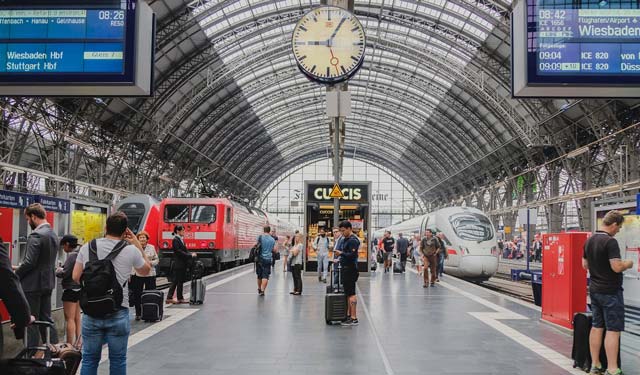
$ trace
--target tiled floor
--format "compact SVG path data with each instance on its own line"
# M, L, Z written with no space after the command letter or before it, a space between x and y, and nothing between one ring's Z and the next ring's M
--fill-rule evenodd
M456 279L445 277L446 283L424 290L414 272L401 275L377 273L359 280L360 299L359 310L360 325L356 327L327 326L324 321L324 284L319 284L314 276L304 277L304 296L296 297L288 294L292 287L291 275L278 271L273 276L265 297L258 297L254 275L247 272L224 284L225 278L234 277L232 273L210 279L210 286L204 306L184 306L168 308L167 315L175 320L156 328L152 325L135 322L129 353L129 375L210 374L296 374L300 375L321 374L555 374L580 373L560 367L568 362L571 349L571 335L539 320L539 312ZM626 374L640 374L640 361L637 355L622 354ZM108 362L101 364L100 374L108 374ZM171 312L178 309L186 309L178 314Z

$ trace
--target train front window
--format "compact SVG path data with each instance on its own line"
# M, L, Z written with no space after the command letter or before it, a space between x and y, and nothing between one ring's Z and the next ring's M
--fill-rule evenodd
M454 214L449 217L449 221L458 237L463 240L470 241L478 241L478 242L491 240L494 236L493 229L491 223L487 217L481 214L475 213L468 213L464 212L460 213Z
M120 206L119 210L126 214L128 221L128 228L132 230L135 234L142 230L142 223L145 212L144 204L138 203L127 203Z
M166 205L164 212L164 218L166 222L188 222L189 218L189 205Z
M215 222L216 218L216 207L209 205L193 205L191 208L191 222L198 223L211 223Z

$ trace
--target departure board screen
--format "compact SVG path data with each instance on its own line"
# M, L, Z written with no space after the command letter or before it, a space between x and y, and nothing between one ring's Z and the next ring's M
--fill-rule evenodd
M4 1L0 3L0 79L3 83L32 82L39 84L46 82L83 82L87 83L104 82L121 83L132 82L134 78L133 54L134 50L135 0L63 1L22 1Z
M640 11L636 1L582 1L528 0L528 56L527 60L529 84L582 84L605 85L617 84L624 85L640 83Z

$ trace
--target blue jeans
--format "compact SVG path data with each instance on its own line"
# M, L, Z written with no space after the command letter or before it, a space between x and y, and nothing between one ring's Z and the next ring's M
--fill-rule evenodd
M445 258L444 253L440 253L438 257L438 271L437 273L439 277L442 276L442 275L444 271L444 264Z
M102 347L105 342L108 345L109 353L110 375L126 375L126 363L128 340L130 332L130 327L129 312L128 308L122 308L121 310L104 319L99 319L93 318L87 315L83 315L82 320L82 336L83 342L81 375L96 375L101 357Z
M317 257L317 264L318 274L319 278L321 276L323 280L326 280L328 271L328 262L329 264L328 254L318 254Z

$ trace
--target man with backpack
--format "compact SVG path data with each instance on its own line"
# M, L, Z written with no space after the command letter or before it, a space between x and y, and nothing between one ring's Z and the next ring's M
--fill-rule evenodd
M145 276L151 272L151 265L138 239L127 226L127 216L122 212L116 212L108 217L106 223L106 234L104 238L92 240L80 249L73 272L73 279L82 286L80 304L84 314L82 325L83 352L82 357L82 375L96 375L101 356L102 346L106 343L109 349L110 375L126 375L126 362L128 339L130 332L128 289L127 284L132 268L139 274Z
M318 281L326 283L326 279L327 277L329 260L328 257L329 256L330 240L326 236L324 229L320 229L318 236L315 239L312 245L317 254L317 259Z

